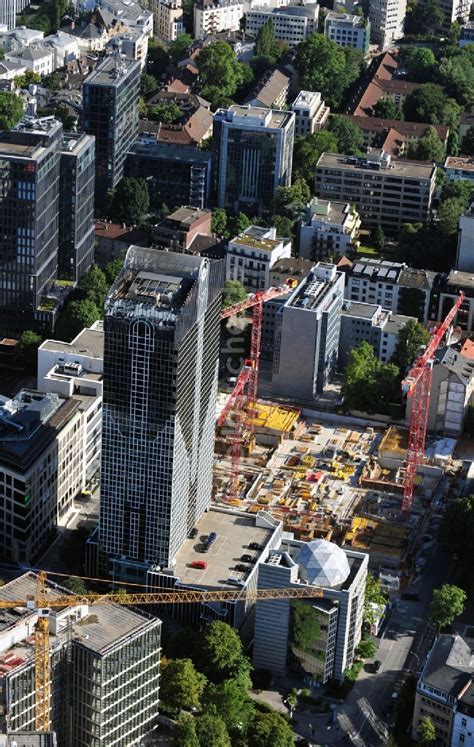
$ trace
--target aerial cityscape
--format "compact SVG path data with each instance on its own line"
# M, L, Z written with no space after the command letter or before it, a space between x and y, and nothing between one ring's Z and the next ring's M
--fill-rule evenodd
M0 0L0 747L411 747L474 747L474 3L463 0L67 0Z

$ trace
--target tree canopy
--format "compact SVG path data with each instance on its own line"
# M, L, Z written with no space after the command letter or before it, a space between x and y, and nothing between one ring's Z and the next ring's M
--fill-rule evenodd
M200 747L208 747L210 744L213 747L231 747L231 740L224 720L218 715L205 713L196 718L196 731L199 741Z
M251 719L253 711L253 707L245 689L232 679L226 679L219 684L209 683L204 693L202 701L207 713L222 718L228 730L231 734L242 729L246 729Z
M161 44L155 39L152 37L148 39L148 48L146 70L147 73L157 78L165 73L170 63L170 58L168 54Z
M189 659L178 659L164 663L161 667L160 690L160 698L167 709L178 714L181 709L190 710L194 707L198 708L206 683L206 679L204 675L196 671L193 662Z
M227 105L245 79L245 68L237 59L236 54L230 45L222 41L216 41L205 47L199 54L199 68L198 85L201 95L209 101L214 109L222 105Z
M142 72L140 80L140 94L146 99L153 94L157 87L157 83L155 78L153 75L146 72Z
M335 42L320 34L314 34L298 45L294 61L294 66L299 75L302 88L315 91L320 91L323 97L334 110L341 107L345 93L360 75L364 63L362 54L348 47L342 48Z
M461 142L461 154L470 156L474 155L474 126L471 126L467 131L463 138Z
M400 369L392 363L384 364L379 362L371 345L364 340L358 347L350 351L347 364L344 373L344 380L342 390L347 407L371 413L388 411L390 406L400 401Z
M437 734L436 733L436 729L430 717L428 716L423 716L420 721L418 729L419 740L421 744L430 744L436 741Z
M182 713L179 717L175 733L176 737L176 743L181 747L202 747L196 731L196 721L192 716Z
M247 293L245 288L240 281L232 280L226 280L224 284L223 299L223 307L226 308L246 299Z
M307 184L303 179L300 178L295 180L291 186L278 188L276 194L274 201L274 210L275 214L287 217L294 223L304 215L311 196L311 192Z
M338 148L338 152L348 155L352 155L360 153L363 148L364 139L362 130L347 117L340 115L332 115L329 121L328 129L336 138Z
M128 225L137 225L141 223L149 208L150 202L147 182L144 178L124 177L119 183L114 194L111 207L111 217L119 223L124 223Z
M66 305L56 325L55 333L60 339L68 341L74 338L83 329L90 326L102 317L102 313L98 306L91 300L87 298L81 300L74 299Z
M42 336L31 330L27 330L22 333L20 337L18 346L19 358L26 371L32 373L36 373L37 363L37 354L38 348L42 341Z
M467 559L471 557L474 532L474 495L469 497L459 498L449 502L444 514L439 533L439 539L442 546L447 550L458 554L461 560Z
M419 321L409 320L400 331L392 362L396 364L402 372L412 365L420 351L421 346L427 344L430 339L430 334L426 329Z
M375 117L392 120L400 120L403 118L403 114L392 98L386 97L382 97L377 102L372 109L372 116Z
M380 580L376 578L373 574L369 572L366 578L364 602L363 620L367 623L371 623L375 622L375 615L374 610L371 606L371 604L386 604L387 600L387 594L382 590Z
M75 576L71 576L62 581L62 585L69 590L75 594L80 595L88 594L88 590L84 582L81 578Z
M198 669L204 673L212 683L220 683L232 676L238 671L242 663L246 658L243 654L241 641L236 631L226 624L219 621L214 621L209 624L200 638L197 654L196 662Z
M406 45L402 45L399 54L400 63L407 74L408 79L413 82L424 83L432 81L435 76L437 63L436 58L431 48Z
M258 77L267 69L273 66L277 61L280 55L280 49L276 41L273 20L270 18L259 30L256 37L254 52L254 56L251 62L252 67Z
M103 306L109 285L104 271L97 266L95 264L88 273L82 277L79 282L79 286L84 292L86 298L92 301L99 309Z
M183 33L170 43L169 48L169 55L172 62L176 64L178 62L186 56L186 54L192 45L194 40L191 34Z
M250 737L250 744L254 747L294 747L294 738L292 730L281 714L275 712L271 713L266 713L256 714L252 720L249 733Z
M292 172L294 180L302 178L310 185L314 184L316 164L323 152L334 153L338 153L338 142L334 133L327 130L321 130L321 131L296 138L293 153L293 167Z
M0 91L0 130L9 130L15 126L21 119L24 111L22 101L16 94L6 91Z
M433 83L426 83L415 89L412 93L408 95L405 101L404 108L405 120L413 122L422 122L432 124L443 124L457 129L461 112L461 109L454 99L448 97L443 90L441 86Z
M406 33L425 35L433 35L442 30L444 19L444 14L438 0L426 0L423 2L417 2L407 15L407 20Z
M416 142L409 145L408 153L408 157L417 160L439 163L444 160L445 151L444 146L437 133L436 129L431 125L427 130Z
M447 628L451 625L455 618L462 614L467 597L464 590L454 585L444 584L443 586L433 591L432 599L429 610L429 617L430 621L436 624L439 629Z
M225 210L221 208L215 208L212 212L212 218L211 227L213 232L218 236L225 236L228 234L227 229L228 219L227 214Z
M156 105L152 105L147 108L147 116L150 120L167 124L172 124L178 122L183 117L183 113L179 106L175 101L167 103L164 102Z

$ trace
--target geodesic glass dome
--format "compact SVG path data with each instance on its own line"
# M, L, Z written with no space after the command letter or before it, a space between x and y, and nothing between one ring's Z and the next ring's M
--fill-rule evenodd
M343 550L333 543L322 539L318 539L302 545L295 557L295 561L299 566L299 573L301 578L310 584L325 587L334 587L343 583L349 575L350 569L346 555Z

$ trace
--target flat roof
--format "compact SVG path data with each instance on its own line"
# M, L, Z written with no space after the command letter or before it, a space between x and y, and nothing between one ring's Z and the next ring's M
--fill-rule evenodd
M103 359L104 343L104 337L103 324L101 321L100 324L96 323L93 327L83 329L70 343L50 339L46 340L40 345L39 349L54 352L62 352L81 355L99 359Z
M140 61L127 58L121 56L118 61L114 55L110 55L104 59L90 75L84 80L84 84L88 84L110 86L118 86L131 69L140 65Z
M295 114L291 112L273 109L269 109L247 105L232 105L228 110L234 113L237 117L245 119L255 119L260 121L263 126L276 129L283 128ZM227 122L232 122L232 120L223 119ZM258 98L257 93L254 98ZM250 127L253 122L249 122Z
M445 168L456 169L469 172L474 172L474 158L466 156L450 156L446 158L445 165L444 163Z
M380 308L380 305L353 301L344 301L343 309L341 313L345 316L357 317L367 319L372 319Z
M334 154L325 152L321 155L317 164L316 168L335 168L346 171L357 172L369 172L376 171L384 176L392 176L410 178L417 178L431 179L432 175L436 168L435 166L419 162L406 160L407 159L393 160L388 168L382 168L376 169L361 165L361 161L366 159L363 157L359 158L345 155ZM352 162L347 162L350 158ZM355 164L352 161L357 161Z
M472 288L474 287L474 273L460 271L458 270L452 270L448 277L448 284L455 285Z
M197 525L199 532L195 539L186 539L177 553L174 575L179 577L181 583L191 587L196 585L210 589L221 588L232 588L232 584L227 584L227 579L231 577L245 581L249 573L235 571L235 565L239 563L242 554L250 554L255 560L260 557L261 551L249 550L250 542L256 542L263 546L269 543L273 530L256 526L256 516L212 509L201 517ZM199 551L211 531L217 533L217 538L206 554ZM205 570L194 569L190 567L191 562L201 560L208 564ZM254 564L249 564L249 570L254 570ZM278 523L275 519L275 529Z

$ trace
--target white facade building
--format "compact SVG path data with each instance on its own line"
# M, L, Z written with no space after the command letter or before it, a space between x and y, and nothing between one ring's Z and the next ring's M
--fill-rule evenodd
M182 0L142 0L142 5L153 13L154 25L154 35L166 41L172 41L185 31L183 17Z
M322 99L320 92L306 91L300 91L291 108L295 115L295 136L302 136L319 131L324 125L329 117L330 109Z
M331 12L326 15L324 26L324 34L330 39L340 45L338 46L355 48L365 53L368 51L370 39L370 22L365 20L362 16L352 15L345 13L339 13Z
M258 226L251 226L229 242L226 255L226 280L239 280L249 292L268 288L270 284L270 271L278 260L291 257L291 242L287 239L277 238L275 228L265 228Z
M385 49L389 47L397 40L403 37L406 12L406 0L369 0L369 18L371 26L371 31L372 39L381 49Z
M56 54L54 49L43 42L34 42L21 50L8 53L4 56L8 60L23 64L34 72L43 77L52 73L55 69Z
M18 27L8 31L0 31L0 43L5 53L20 50L34 42L41 42L44 37L44 32L24 27Z
M256 36L259 30L271 19L274 26L276 40L287 42L290 47L295 46L318 31L319 5L313 2L303 4L289 4L285 6L271 9L265 7L254 7L245 14L245 27L247 33Z
M195 38L200 39L224 31L237 31L240 27L240 21L244 14L244 4L242 0L201 0L194 5L194 34Z
M153 13L145 8L135 0L97 0L96 5L107 10L122 24L128 29L137 29L149 36L153 36Z
M44 38L44 44L49 47L54 51L54 69L58 69L67 65L67 63L77 60L80 55L78 42L75 37L59 30L55 34Z
M456 263L456 269L466 272L474 272L474 210L472 209L460 217L459 225L458 244Z
M444 165L444 169L446 176L450 181L465 180L474 181L474 157L459 155L461 156L451 156L447 157Z
M359 214L349 203L335 202L313 198L309 206L307 220L300 225L300 240L299 253L302 258L313 260L317 260L330 257L351 256L355 254L359 242L357 241L361 220Z

